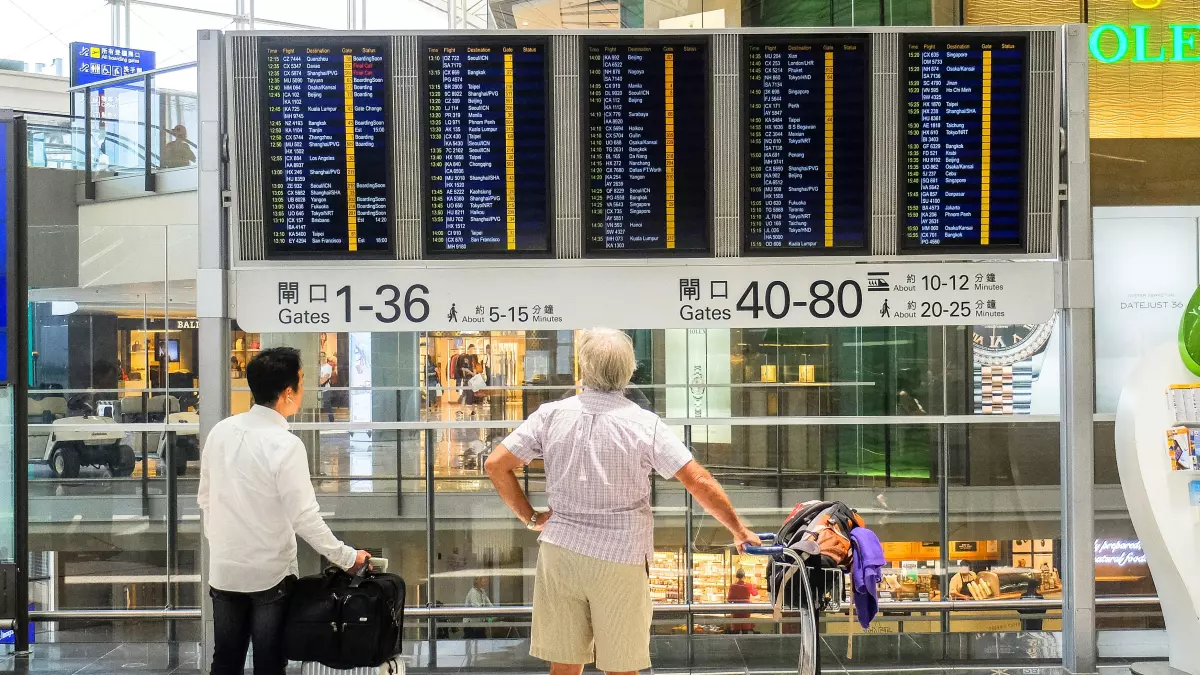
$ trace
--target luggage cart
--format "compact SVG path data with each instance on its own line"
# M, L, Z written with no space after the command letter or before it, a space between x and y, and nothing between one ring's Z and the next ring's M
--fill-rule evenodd
M820 646L819 618L822 612L840 612L846 601L844 571L836 567L823 567L820 555L810 556L776 543L776 533L759 533L763 546L746 546L743 551L749 555L764 556L772 558L768 573L768 592L772 603L777 609L777 618L780 610L799 612L802 643L797 669L798 675L817 675L820 671Z

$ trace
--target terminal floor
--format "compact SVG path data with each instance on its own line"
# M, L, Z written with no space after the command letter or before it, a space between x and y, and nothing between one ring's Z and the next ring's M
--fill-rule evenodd
M143 673L147 675L194 675L200 672L198 645L194 643L183 643L172 646L161 644L124 644L116 646L92 643L35 645L29 657L16 657L11 652L11 646L0 645L0 673L22 675L115 675L119 673ZM1056 666L1022 665L977 665L965 664L900 667L846 667L836 664L822 669L823 673L867 674L902 673L917 675L1066 675L1066 671ZM732 675L736 673L757 674L796 672L792 663L777 666L715 670L697 667L690 670L671 668L653 671L677 675ZM409 668L410 673L467 673L481 675L494 672L509 675L546 672L534 669L487 668L468 664L431 670L424 668ZM1102 663L1099 675L1130 675L1127 662L1112 661ZM299 675L299 666L293 662L287 675ZM253 672L248 663L246 673Z

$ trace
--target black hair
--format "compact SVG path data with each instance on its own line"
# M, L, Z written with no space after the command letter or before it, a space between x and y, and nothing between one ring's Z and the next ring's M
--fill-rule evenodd
M301 361L300 351L290 347L277 347L264 350L250 360L246 367L246 376L255 403L264 406L273 406L285 390L290 387L294 390L299 388Z

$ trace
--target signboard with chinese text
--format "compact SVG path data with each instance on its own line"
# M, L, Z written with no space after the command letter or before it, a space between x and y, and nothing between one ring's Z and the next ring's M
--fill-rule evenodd
M71 86L79 86L123 76L132 75L156 69L156 54L152 51L77 42L72 42L70 46L70 72Z
M572 329L603 325L638 329L836 326L883 326L1033 324L1051 319L1055 308L1054 263L1046 261L978 263L796 265L716 264L705 261L695 265L592 265L476 268L470 272L472 284L464 284L444 267L360 267L352 269L272 268L235 271L235 317L242 329L253 332L349 332L360 331Z

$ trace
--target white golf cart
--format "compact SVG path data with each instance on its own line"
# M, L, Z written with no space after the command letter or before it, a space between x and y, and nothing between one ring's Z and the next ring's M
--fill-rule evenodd
M82 427L90 425L112 425L113 418L99 416L83 416L58 419L52 423L52 429L47 439L43 460L48 464L54 476L61 478L75 478L79 476L81 466L107 467L113 477L129 477L133 472L136 462L133 448L125 444L125 432L107 429L88 430Z
M119 420L128 423L160 423L167 420L170 424L193 424L193 429L176 431L170 434L163 432L135 432L134 445L139 456L148 451L158 456L161 461L173 463L176 475L186 475L188 462L200 460L198 431L195 427L199 422L198 413L193 411L180 412L180 401L172 395L156 395L148 398L134 397L122 398L119 403ZM173 435L174 439L173 458L169 459L167 449L168 438Z
M173 424L198 424L198 414L194 412L181 412L179 402L174 396L157 395L146 398L128 397L99 406L101 412L113 414L91 415L90 404L77 403L77 409L86 414L66 417L68 405L63 396L47 396L30 402L30 424L50 424L49 434L45 436L45 449L40 461L48 465L56 478L78 478L81 467L108 468L114 479L132 476L139 457L147 451L158 456L164 463L168 462L167 441L172 434L156 431L127 433L121 430L99 428L92 430L83 427L91 425L111 425L115 422L134 423L155 423L169 420ZM198 432L194 429L172 432L175 441L173 457L174 469L177 475L185 475L188 461L199 461ZM34 448L46 432L44 427L30 432L30 447Z
M40 457L40 462L48 464L55 477L78 478L81 466L107 467L115 478L128 476L133 472L135 461L133 451L125 442L125 434L109 430L78 428L85 425L112 424L112 418L88 415L91 407L80 400L76 401L76 409L72 411L66 395L57 393L42 393L29 396L28 406L29 424L51 425L30 430L29 438L31 451L44 440L44 450Z

